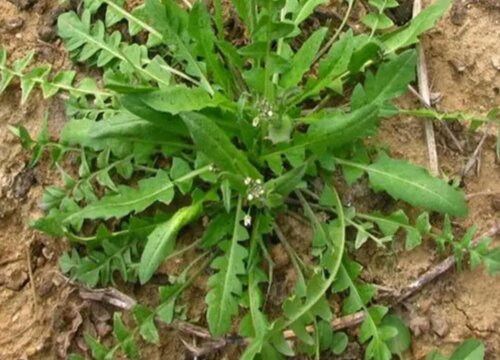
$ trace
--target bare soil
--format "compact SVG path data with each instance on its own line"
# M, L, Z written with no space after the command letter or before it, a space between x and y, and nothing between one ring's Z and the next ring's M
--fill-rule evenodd
M57 258L67 246L63 240L48 238L30 229L28 223L42 214L38 207L43 187L56 181L57 175L45 162L33 169L28 169L29 155L9 131L8 126L23 125L36 134L46 111L50 113L50 133L54 138L65 120L64 103L59 97L45 102L37 92L24 107L19 105L20 89L15 83L0 98L0 359L49 359L66 358L69 351L86 348L81 336L85 331L104 336L109 334L113 309L100 304L81 300L76 289L58 277ZM423 40L437 109L449 111L470 111L480 113L500 104L500 4L494 0L460 2L456 0L453 10ZM413 335L412 347L406 359L422 359L431 348L440 348L448 352L464 339L472 337L483 339L487 348L487 359L500 359L500 281L487 275L483 269L473 271L453 272L424 289L395 310L409 322ZM8 50L11 62L31 50L36 50L38 63L50 63L57 69L70 67L67 56L51 30L58 10L57 0L35 1L24 10L20 9L31 2L0 0L0 44ZM474 223L482 233L500 219L500 168L494 152L496 139L494 129L486 129L488 134L480 156L480 165L468 174L463 181L466 194L489 193L472 197L469 202L470 214L466 219L454 223L456 230L463 231ZM365 266L364 278L389 288L400 288L441 260L430 240L417 250L395 256L369 248L358 258ZM422 120L406 117L384 122L376 140L390 148L393 155L426 166L427 160ZM470 134L464 126L451 124L450 129L465 151L460 153L445 129L436 125L440 170L448 176L459 175L483 133ZM189 359L178 333L162 328L162 342L157 348L144 348L144 359ZM279 267L272 298L278 305L283 295L291 290L295 275L279 244L270 251ZM310 243L311 231L295 218L283 217L282 225L293 246L301 247ZM189 318L204 319L203 278L186 295ZM148 303L157 295L153 287L139 290L129 287L123 289L139 300ZM419 103L409 95L400 101L402 106L417 107ZM360 349L354 344L349 350L352 359L362 359ZM227 352L226 359L238 358L235 352ZM165 266L165 271L177 271L175 267ZM225 358L220 354L214 354L213 359ZM493 242L500 246L500 237Z

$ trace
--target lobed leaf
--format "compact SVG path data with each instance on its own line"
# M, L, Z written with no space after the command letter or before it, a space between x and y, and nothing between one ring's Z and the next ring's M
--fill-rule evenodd
M230 241L224 241L218 245L223 252L223 255L216 258L210 266L217 272L208 279L209 290L205 300L208 306L207 313L207 319L210 331L214 336L221 336L228 332L231 327L232 318L238 313L239 298L242 293L242 284L239 276L245 274L245 260L248 255L248 251L239 243L249 238L246 229L240 223L242 216L242 202L240 198L236 207L236 212L235 221L233 226L232 237Z
M62 221L66 224L71 224L86 219L109 219L113 217L120 218L128 214L141 212L154 203L158 201L168 204L171 202L174 196L174 185L165 171L159 171L155 177L150 178L139 181L138 188L133 188L119 185L118 194L110 194L106 195L95 203L89 205L76 212L65 217ZM194 171L185 177L196 177L200 172Z
M368 166L339 159L337 159L339 163L355 167L362 169L368 173L372 187L377 191L384 190L394 198L403 200L414 206L422 208L426 210L435 211L456 216L465 216L468 212L464 194L461 191L454 188L442 180L434 177L425 169L408 163L402 160L395 160L382 153L373 164Z

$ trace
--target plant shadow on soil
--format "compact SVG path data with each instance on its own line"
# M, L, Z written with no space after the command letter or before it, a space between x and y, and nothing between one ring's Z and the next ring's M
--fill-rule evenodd
M88 332L104 336L110 333L113 309L96 302L84 301L78 295L78 290L58 277L57 259L67 246L63 241L46 237L30 229L27 222L42 215L38 205L43 187L57 181L57 174L49 168L47 159L34 169L28 169L29 155L9 131L8 126L24 125L31 132L37 132L46 111L50 113L50 133L54 138L65 121L64 102L58 98L43 102L38 92L25 106L19 106L20 89L14 84L0 99L0 287L0 359L45 359L66 358L69 351L86 348L81 334ZM483 113L500 102L500 9L494 1L472 2L462 6L457 2L437 27L424 37L423 42L428 62L432 91L442 99L435 106L440 110L453 111L461 110ZM500 281L487 275L483 269L471 271L449 273L394 310L408 322L413 333L412 346L407 359L420 359L434 347L449 351L464 339L474 337L485 341L488 359L500 359ZM0 4L0 44L8 50L11 59L18 58L30 50L36 50L38 63L51 63L55 69L69 68L71 64L59 41L54 39L52 28L58 9L57 1L17 1L18 5L33 4L25 11L10 2L2 0ZM500 168L494 152L496 140L492 131L487 138L482 151L479 171L473 171L463 180L465 193L472 194L488 191L495 194L474 196L469 200L470 212L468 218L453 224L459 233L475 223L482 233L500 219ZM441 259L430 241L410 253L393 254L368 245L357 259L365 265L364 279L391 288L398 288L408 283ZM425 166L427 162L422 120L407 118L397 118L384 122L375 141L388 146L394 155ZM468 134L466 129L458 123L449 127L466 151L461 154L441 126L437 125L438 154L442 171L449 176L459 173L477 144L481 134ZM271 253L277 265L275 284L271 290L270 307L281 302L284 295L291 291L296 275L280 245L271 246ZM142 350L145 359L177 359L190 358L176 331L162 329L161 345ZM306 252L311 236L310 230L294 217L284 216L280 220L286 236L299 252ZM201 276L184 296L188 318L204 321L205 306L203 301L206 276ZM140 289L129 285L121 288L146 305L156 298L156 288L150 285ZM194 254L187 253L181 260L165 264L159 272L177 274L185 262L191 261ZM358 344L352 343L345 358L362 359ZM400 100L402 106L415 107L419 105L410 94ZM353 196L357 206L364 206L369 199ZM238 358L238 350L230 349L224 354L229 358ZM197 235L195 231L179 240L188 242ZM210 357L216 359L224 357L219 353Z

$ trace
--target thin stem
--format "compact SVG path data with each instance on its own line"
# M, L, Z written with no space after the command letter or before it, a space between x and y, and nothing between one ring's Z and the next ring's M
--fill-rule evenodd
M72 86L61 84L56 83L52 83L43 78L39 77L30 77L30 81L32 81L38 84L48 84L70 93L78 93L86 95L91 95L95 97L103 96L104 97L109 97L114 95L111 93L99 90L89 90L78 88ZM0 65L0 70L5 71L12 75L22 79L26 75L21 72L17 72L12 69L8 68L4 66Z
M275 223L273 225L273 229L276 235L280 241L283 245L289 256L298 274L301 285L304 290L306 289L306 285L305 278L303 272L305 267L302 261L298 255L290 244L287 239L284 235L280 227Z
M342 20L341 24L340 25L337 29L335 33L329 40L321 49L316 56L311 67L311 68L323 57L333 44L339 36L346 24L350 16L353 7L354 1L355 0L352 0L348 1L348 8L345 15Z

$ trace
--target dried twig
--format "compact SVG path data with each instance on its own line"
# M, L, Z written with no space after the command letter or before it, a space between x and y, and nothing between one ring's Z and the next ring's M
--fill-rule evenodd
M479 163L479 159L481 151L485 141L488 134L488 133L487 129L482 136L480 141L476 148L464 167L461 173L461 177L464 178L474 166L477 163Z
M499 195L500 193L500 191L496 191L486 190L487 191L483 191L474 193L466 194L465 198L467 199L465 200L469 200L476 197L483 196Z
M422 47L419 43L417 46L418 56L417 72L418 76L419 92L425 105L431 106L427 67L425 60L425 55ZM435 175L439 175L439 169L438 160L434 130L432 121L428 119L424 122L429 161L430 171ZM413 17L416 17L421 11L421 0L415 0L413 8Z
M192 9L193 6L190 1L186 0L182 0L182 1L184 4L188 9Z
M95 289L91 289L84 287L80 287L79 292L80 297L85 300L89 300L98 301L110 304L119 308L129 310L133 308L137 303L134 299L114 288Z
M29 279L31 288L33 304L34 312L36 314L38 314L38 301L35 284L31 259L31 250L30 252L31 247L29 243L26 249L27 263Z
M416 293L416 292L435 279L448 271L454 267L455 261L455 256L451 255L428 271L423 274L417 279L404 288L401 292L396 302L396 304L401 302ZM471 246L475 246L483 239L487 237L492 237L500 232L500 222L497 222L495 225L482 235L476 238L471 242Z

